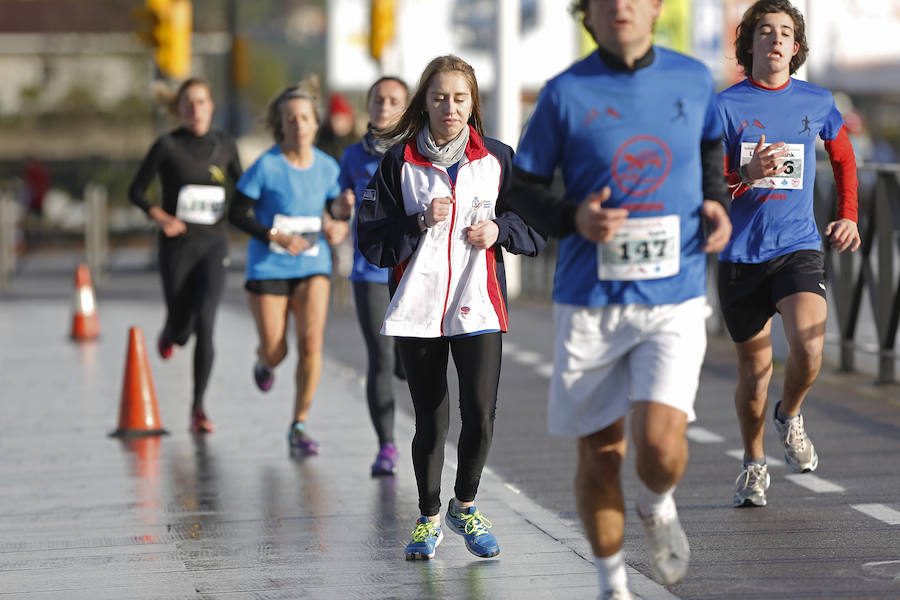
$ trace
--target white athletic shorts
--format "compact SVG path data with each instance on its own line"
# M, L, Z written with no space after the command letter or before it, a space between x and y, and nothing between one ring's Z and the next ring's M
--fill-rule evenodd
M694 404L706 348L706 298L699 297L677 304L650 306L635 304L588 307L556 303L553 311L556 334L553 375L550 384L548 408L548 430L551 435L581 437L600 431L627 414L633 401L649 401L677 408L686 414L689 422L695 420Z

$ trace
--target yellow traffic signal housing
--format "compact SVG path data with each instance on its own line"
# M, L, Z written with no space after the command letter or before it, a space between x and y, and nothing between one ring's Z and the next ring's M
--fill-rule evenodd
M172 79L182 79L190 75L191 61L192 6L190 0L146 0L144 11L138 11L137 15L145 24L145 28L139 32L138 36L154 48L154 58L161 73Z
M384 47L393 39L395 31L395 0L371 0L369 48L371 56L376 60L380 61L383 53Z

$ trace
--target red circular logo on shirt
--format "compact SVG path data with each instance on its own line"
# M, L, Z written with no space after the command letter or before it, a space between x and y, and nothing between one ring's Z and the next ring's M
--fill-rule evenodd
M661 140L653 136L641 135L627 140L617 151L612 164L612 171L613 179L622 191L631 196L645 196L657 190L666 179L670 171L672 162L671 153L666 144Z

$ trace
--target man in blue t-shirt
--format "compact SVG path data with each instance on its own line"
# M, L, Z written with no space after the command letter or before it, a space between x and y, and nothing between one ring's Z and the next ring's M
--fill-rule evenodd
M575 493L581 519L595 558L602 598L629 598L622 547L625 517L619 471L626 449L625 416L630 410L640 486L636 507L649 539L651 575L663 584L673 584L685 577L690 553L672 495L687 463L686 425L694 417L693 406L706 344L706 253L722 250L732 231L724 204L729 199L722 174L721 124L715 105L715 86L709 71L698 61L653 45L652 29L661 9L661 0L581 0L574 7L600 48L548 82L542 91L514 159L516 181L512 208L536 229L561 237L553 294L556 344L547 420L551 434L579 438ZM565 186L564 199L553 198L548 184L559 167ZM710 223L710 235L703 235L703 219Z
M815 471L819 460L800 415L800 407L821 366L826 320L826 292L822 243L814 218L815 138L820 136L830 157L838 194L837 217L823 230L833 250L855 250L861 244L857 226L857 179L854 152L830 91L790 77L805 61L808 52L803 15L787 0L759 0L746 11L739 26L735 47L738 62L750 76L718 95L725 131L726 173L735 193L731 211L734 234L720 256L719 295L725 321L738 354L738 381L735 404L744 445L743 469L735 482L733 506L765 506L769 479L763 445L767 392L772 372L771 319L776 311L780 313L789 347L782 398L773 409L774 424L779 434L788 466L795 472Z

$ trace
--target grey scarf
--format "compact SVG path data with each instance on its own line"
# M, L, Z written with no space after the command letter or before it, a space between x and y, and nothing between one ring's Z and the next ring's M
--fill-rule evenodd
M465 152L469 136L469 127L467 123L458 136L449 142L442 146L437 146L431 133L427 122L416 138L418 151L431 161L434 165L446 167L456 164L461 160Z
M380 138L375 135L375 131L369 124L368 131L361 140L361 143L364 151L371 156L382 157L389 148L393 145L394 141Z

